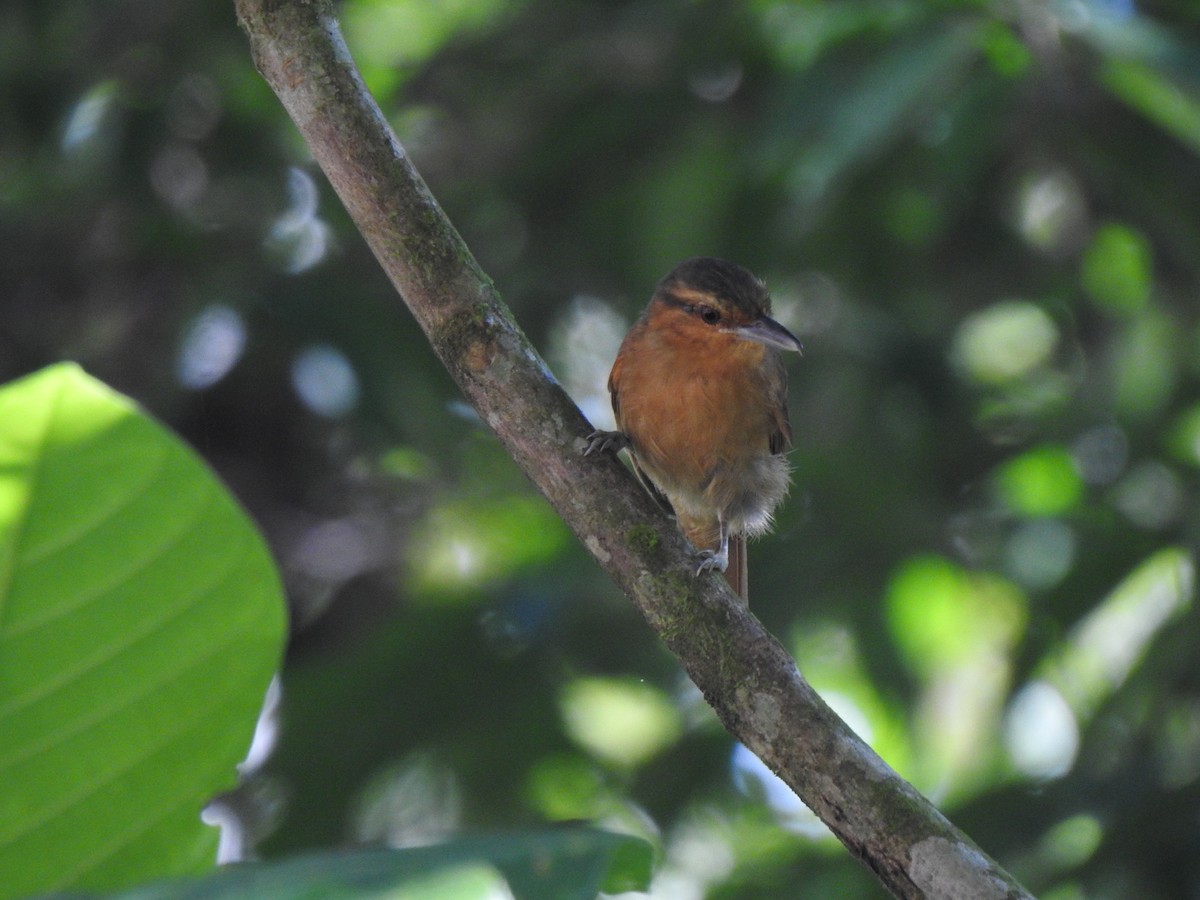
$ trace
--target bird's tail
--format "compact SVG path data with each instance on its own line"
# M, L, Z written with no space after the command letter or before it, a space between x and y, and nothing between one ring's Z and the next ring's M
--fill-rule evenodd
M730 537L729 546L728 566L724 574L728 583L742 601L744 606L749 607L748 584L748 556L746 539L745 535L735 535Z

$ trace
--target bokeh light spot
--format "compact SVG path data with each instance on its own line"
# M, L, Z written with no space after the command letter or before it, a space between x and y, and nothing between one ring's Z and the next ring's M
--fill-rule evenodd
M596 297L582 295L573 298L562 318L556 323L551 336L550 357L565 389L595 428L610 429L615 427L607 381L609 372L629 323L607 303Z
M731 765L734 783L738 790L749 799L765 804L780 824L792 831L812 839L832 837L827 828L796 794L751 751L739 743L734 746L731 758Z
M476 595L463 592L464 588L480 587L511 575L522 568L552 559L569 539L569 533L562 521L541 497L530 494L504 494L486 498L472 497L446 500L432 509L412 541L408 561L418 595L425 593L438 599L472 600Z
M1110 312L1122 315L1129 315L1140 311L1150 299L1153 265L1150 244L1141 234L1122 224L1108 223L1098 229L1083 256L1081 278L1083 286L1096 304Z
M1046 445L1029 451L1005 463L996 473L996 486L1000 498L1007 507L1017 513L1034 517L1061 515L1073 509L1080 502L1083 492L1083 484L1069 452L1064 448L1054 445Z
M644 683L624 679L590 677L572 680L560 696L560 707L567 732L578 744L603 761L623 767L633 767L646 762L678 739L682 730L681 715L664 692Z
M1065 774L1074 762L1079 747L1079 729L1072 710L1058 690L1045 681L1034 681L1024 687L1015 697L1009 709L1005 726L1005 744L1014 765L1024 775L1039 779L1053 779Z
M193 390L202 390L215 384L225 377L242 356L247 337L244 322L237 311L225 305L215 304L204 309L189 325L184 335L177 363L177 377L183 387Z
M1061 254L1079 242L1086 217L1086 205L1080 185L1070 172L1061 168L1054 168L1050 170L1032 173L1023 180L1017 190L1015 219L1018 231L1032 247L1049 254Z
M195 206L209 187L209 175L207 165L193 145L182 143L172 143L163 148L151 163L150 178L154 190L167 205L185 211Z
M956 368L973 381L985 384L1002 384L1029 373L1048 362L1058 343L1058 329L1054 322L1043 309L1026 301L1012 300L998 303L967 317L961 324L952 344L951 357Z
M1114 500L1117 507L1132 523L1144 529L1155 530L1166 528L1176 522L1182 513L1185 501L1184 489L1178 476L1165 465L1153 459L1140 464L1131 469L1115 487Z
M1058 583L1066 576L1075 560L1077 543L1073 529L1056 519L1036 519L1023 524L1011 535L1006 548L1007 571L1019 582L1033 588L1048 588Z
M1066 819L1051 828L1043 837L1041 847L1042 855L1058 869L1071 869L1086 863L1099 847L1103 837L1103 830L1095 815L1081 814Z
M312 268L325 258L332 244L332 229L318 214L319 194L316 183L306 171L293 166L288 173L289 207L274 222L264 243L267 253L285 273L295 275Z
M417 751L404 760L385 767L372 775L357 799L352 820L354 835L360 841L398 847L424 845L445 837L457 827L462 815L462 792L457 775L431 752Z
M906 560L890 579L887 592L888 624L912 671L928 676L939 670L976 659L984 647L1008 647L1025 627L1025 598L1011 582L989 573L971 572L940 556L922 555Z
M87 151L102 135L117 96L117 84L115 80L109 79L98 83L89 89L72 108L64 126L61 144L63 151L68 154L77 155Z
M1072 453L1077 471L1086 483L1096 485L1110 484L1118 478L1128 462L1129 440L1123 430L1114 426L1099 426L1087 430L1076 439L1072 447Z
M603 808L610 799L600 772L594 763L577 754L561 753L543 757L533 764L525 786L525 794L533 806L551 821L592 818L603 812Z
M359 398L359 380L348 359L339 351L327 345L316 345L303 350L296 357L292 366L292 380L294 389L304 405L317 414L333 418L343 416L353 410Z

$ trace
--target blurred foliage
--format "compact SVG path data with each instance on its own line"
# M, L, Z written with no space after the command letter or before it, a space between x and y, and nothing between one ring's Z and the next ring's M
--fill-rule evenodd
M0 898L50 891L113 889L148 879L208 872L217 849L217 834L198 815L214 793L236 784L236 765L246 756L265 692L279 664L286 636L285 605L277 571L258 532L208 468L176 437L72 364L58 364L0 389L0 776Z
M652 846L638 838L576 826L504 835L465 837L428 847L305 854L275 862L229 866L206 878L163 881L108 895L111 900L216 900L252 897L262 900L285 900L296 897L385 898L392 900L423 900L432 896L445 900L483 900L514 895L531 900L592 900L600 890L612 893L642 890L650 883Z
M780 318L805 340L807 356L791 364L796 483L775 533L753 547L753 607L854 727L1041 897L1186 897L1200 878L1200 628L1191 596L1200 507L1200 9L1185 0L613 2L346 0L341 7L351 45L408 151L520 320L599 426L608 358L656 279L682 257L705 252L736 259L768 279ZM74 359L181 431L226 479L266 531L284 570L294 620L274 756L224 802L240 828L226 833L229 856L382 841L401 847L472 829L582 817L651 837L662 848L655 897L875 896L873 882L751 756L733 746L676 666L463 405L251 65L230 5L161 0L6 2L0 14L0 376L6 380L62 358Z

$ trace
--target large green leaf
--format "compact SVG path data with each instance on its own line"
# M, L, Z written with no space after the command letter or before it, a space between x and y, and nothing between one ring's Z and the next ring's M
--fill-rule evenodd
M584 827L563 827L546 831L465 837L428 847L305 855L274 863L234 866L205 878L150 885L113 896L108 900L221 900L250 897L260 900L284 900L297 897L396 898L436 897L457 900L496 897L497 882L506 883L519 900L591 900L599 891L618 892L648 889L652 865L653 848L640 838Z
M234 782L236 764L246 753L265 689L279 661L285 623L279 578L261 538L234 500L188 448L129 402L71 365L61 364L0 389L0 898L66 888L114 888L160 877L205 871L214 862L216 834L198 818L208 798Z

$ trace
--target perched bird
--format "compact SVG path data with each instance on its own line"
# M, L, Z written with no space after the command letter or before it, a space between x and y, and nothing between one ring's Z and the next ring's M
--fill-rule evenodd
M770 297L763 282L744 268L721 259L700 256L681 263L658 283L648 307L623 340L608 380L618 431L597 431L589 437L586 453L606 449L629 451L635 471L650 491L673 510L683 532L704 558L698 571L720 570L744 603L748 604L746 538L766 532L790 482L790 468L784 456L792 437L786 408L787 378L780 351L802 351L799 340L770 316Z

